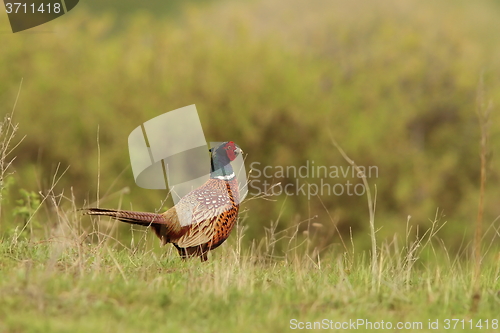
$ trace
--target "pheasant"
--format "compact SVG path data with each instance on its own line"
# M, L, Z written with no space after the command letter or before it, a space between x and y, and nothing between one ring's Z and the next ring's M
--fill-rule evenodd
M238 184L235 173L232 168L230 162L236 159L238 154L242 154L242 150L233 142L229 141L211 149L211 171L209 180L180 199L178 203L162 214L146 212L141 212L95 208L87 208L86 215L103 215L121 221L133 224L151 227L155 233L160 239L163 245L171 243L176 247L181 258L195 257L199 256L202 262L207 261L207 253L221 245L228 237L236 222L239 209L239 195Z

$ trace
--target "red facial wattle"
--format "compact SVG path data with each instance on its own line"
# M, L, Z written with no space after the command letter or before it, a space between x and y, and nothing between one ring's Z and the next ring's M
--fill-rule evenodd
M232 161L236 159L236 155L235 152L236 148L234 142L231 141L226 144L225 149L228 157L230 161Z

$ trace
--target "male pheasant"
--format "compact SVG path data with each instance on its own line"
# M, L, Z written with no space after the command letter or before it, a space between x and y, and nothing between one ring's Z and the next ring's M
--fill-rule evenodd
M207 260L207 253L222 244L228 237L237 219L239 208L239 197L238 182L230 163L243 151L231 140L211 149L211 166L210 179L201 186L193 190L179 200L177 204L162 214L97 208L88 208L86 214L92 215L104 215L128 223L151 227L164 245L170 242L177 248L179 255L183 258L199 256L202 262Z

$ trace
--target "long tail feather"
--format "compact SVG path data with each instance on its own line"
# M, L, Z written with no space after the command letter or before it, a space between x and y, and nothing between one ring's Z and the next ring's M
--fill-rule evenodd
M112 218L120 221L143 226L162 225L166 224L167 222L163 215L155 213L144 212L140 212L121 210L106 209L96 208L88 208L84 214L91 215L95 215L108 216Z

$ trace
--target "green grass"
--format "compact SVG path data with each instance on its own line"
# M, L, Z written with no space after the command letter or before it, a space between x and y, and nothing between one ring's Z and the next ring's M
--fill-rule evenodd
M363 255L356 255L346 260L345 255L332 253L322 258L290 254L283 258L272 258L256 251L244 251L238 254L233 243L213 252L209 262L203 264L197 260L181 261L172 250L164 255L157 251L147 249L143 246L119 249L111 243L104 245L90 244L79 238L72 239L70 234L37 242L3 238L0 243L0 332L87 332L91 331L152 332L263 332L276 332L289 330L291 318L305 323L324 320L343 321L363 319L373 322L424 322L439 320L442 326L445 319L486 320L499 319L500 289L499 275L500 257L493 255L487 257L481 277L481 298L477 313L470 313L472 266L463 261L447 259L418 251L412 255L421 255L427 259L409 256L406 248L398 249L396 244L382 246L379 276L373 276ZM492 332L497 330L491 329L481 331Z
M481 272L477 284L472 239L479 195L479 128L475 114L478 81L483 72L485 102L500 100L498 24L498 4L492 1L417 1L363 0L360 5L343 1L311 1L257 0L253 1L195 1L188 5L155 4L140 13L124 4L123 17L82 4L37 32L2 36L0 104L10 106L16 101L15 112L0 119L0 332L236 332L276 332L289 330L292 318L301 322L367 320L374 322L420 321L428 332L428 322L438 320L442 332L448 319L489 321L490 326L465 331L495 332L491 320L499 320L500 264L498 214L498 184L499 111L492 109L488 151L484 152L486 174ZM347 166L332 144L331 134L358 165L379 167L379 179L368 179L370 186L377 185L376 206L372 237L365 198L342 196L315 197L285 196L244 202L237 230L222 247L211 253L209 262L181 261L170 247L160 249L154 235L105 220L92 220L77 210L99 200L101 206L154 211L167 193L136 188L129 167L126 138L137 125L162 113L196 102L208 141L234 140L248 153L247 162L273 166L301 166L308 160L324 166ZM377 249L376 264L372 260L372 248ZM6 15L0 16L0 27L6 24ZM165 6L165 15L154 6Z

